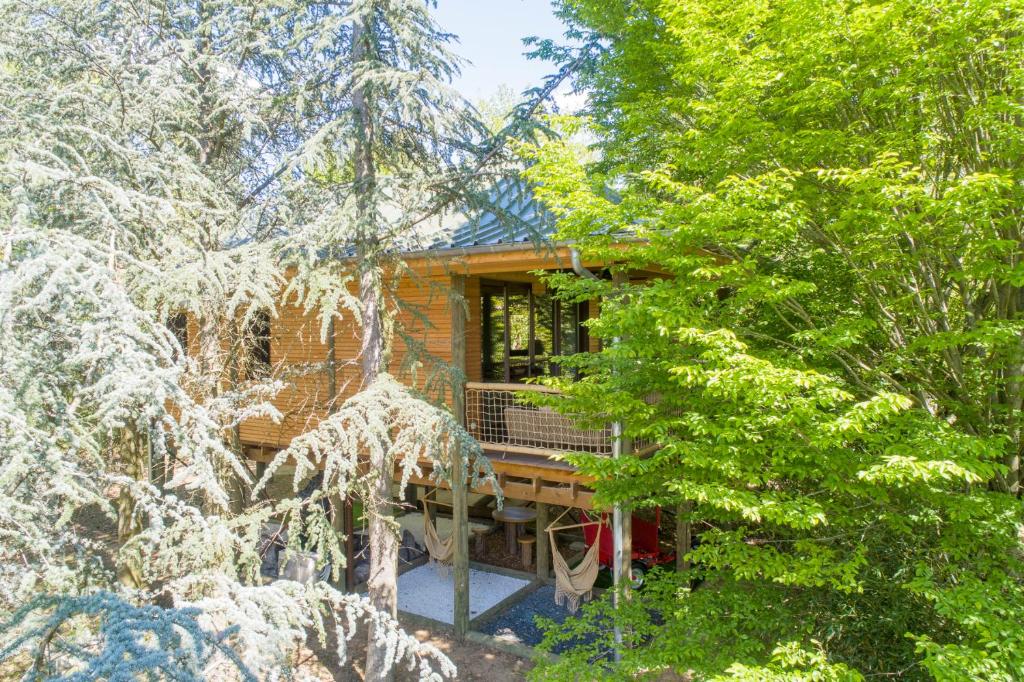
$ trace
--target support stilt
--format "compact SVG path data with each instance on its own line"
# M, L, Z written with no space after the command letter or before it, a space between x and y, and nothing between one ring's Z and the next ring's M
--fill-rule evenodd
M454 626L456 639L463 640L469 628L469 536L466 479L467 473L463 465L461 450L453 454L452 471L452 505L454 544L453 571L454 585ZM460 424L465 425L465 366L466 354L465 337L466 331L465 276L455 275L451 277L451 313L452 319L451 342L451 361L454 372L452 408Z
M353 591L356 583L355 576L354 526L353 511L353 506L350 498L346 498L343 507L343 531L345 535L345 555L346 559L345 580L345 587L346 591Z
M536 525L536 571L539 579L544 580L548 579L550 567L549 565L550 559L550 554L548 534L544 529L549 525L549 508L547 504L539 502L536 505L537 512Z
M613 579L616 590L613 603L618 606L620 600L629 598L631 586L632 549L631 508L627 505L620 504L613 507ZM616 421L612 424L613 450L613 458L619 458L632 452L632 440L623 436L623 425L621 421ZM614 638L616 643L615 660L620 660L623 642L623 633L617 624L614 629ZM613 281L618 289L628 284L628 277L623 272L613 272ZM613 339L613 345L617 345L621 340L617 337Z
M340 496L336 495L329 496L330 512L330 519L333 532L337 535L344 535L344 502ZM341 571L338 576L337 587L344 591L348 588L346 577L347 569L350 562L349 558L346 553L345 560L345 570Z

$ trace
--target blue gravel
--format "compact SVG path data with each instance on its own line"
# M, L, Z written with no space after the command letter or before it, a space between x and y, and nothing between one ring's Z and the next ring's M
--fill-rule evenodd
M554 601L554 587L549 585L541 587L510 608L495 616L492 620L477 627L478 630L484 633L530 646L535 646L543 640L543 633L535 622L535 616L541 616L561 623L576 616L571 614L562 606L556 605ZM584 642L579 641L568 643L562 643L556 646L553 653L560 653Z

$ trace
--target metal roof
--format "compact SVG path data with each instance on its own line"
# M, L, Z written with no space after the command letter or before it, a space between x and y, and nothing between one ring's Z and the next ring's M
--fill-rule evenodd
M467 206L449 216L441 230L444 235L424 250L429 251L459 250L497 246L512 248L516 245L540 245L555 234L555 218L537 202L527 184L521 180L504 179L498 182L477 209ZM338 247L334 252L346 259L355 255L355 247L351 244ZM252 241L252 237L248 235L242 238L231 241L230 246L241 246ZM406 253L422 252L415 247Z
M526 183L520 180L507 180L499 183L489 192L487 204L490 208L474 214L464 209L462 222L456 226L449 237L437 243L433 249L458 249L483 246L538 243L554 234L555 224L554 217L538 203Z

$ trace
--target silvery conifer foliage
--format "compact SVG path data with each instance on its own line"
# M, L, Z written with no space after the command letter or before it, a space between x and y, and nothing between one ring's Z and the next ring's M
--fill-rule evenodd
M345 103L339 115L319 129L314 139L295 155L295 183L288 185L292 221L283 257L295 270L289 284L292 292L322 314L324 337L332 317L359 319L358 279L367 269L386 268L390 276L381 279L382 290L388 298L385 315L410 305L396 296L399 279L418 276L404 267L403 255L430 256L424 251L449 243L455 227L487 211L499 217L511 232L521 227L534 228L508 207L497 188L517 181L521 165L514 142L544 132L533 116L565 76L553 80L491 127L451 85L464 63L451 48L458 40L434 22L431 0L356 0L343 3L344 48L339 54L345 65L329 89L337 101Z
M159 660L176 665L156 648L149 659L139 653L163 640L190 643L178 653L201 677L239 668L262 679L276 679L288 673L293 654L312 634L335 647L339 662L345 662L345 645L360 623L370 623L389 653L388 664L418 669L422 680L454 675L454 668L439 651L402 632L392 618L375 610L360 596L343 594L323 583L305 585L283 580L264 586L258 578L256 544L260 524L276 512L264 506L239 517L206 515L187 501L190 491L202 491L225 508L229 501L214 471L217 465L240 466L204 405L196 403L180 385L180 351L173 336L150 314L134 304L108 263L98 258L87 240L77 237L52 238L37 231L7 231L8 251L0 267L0 430L6 450L0 466L0 621L6 623L0 643L0 657L49 675L65 674L79 664L102 667L113 661ZM110 451L124 430L145 433L155 454L174 446L179 473L168 485L180 498L123 475ZM114 517L113 486L130 490L142 529L114 551L79 516L88 509ZM112 569L129 566L143 579L136 589L119 588ZM121 618L139 619L144 613L145 627L125 630ZM82 613L100 620L78 618Z
M450 411L437 407L388 374L381 374L374 383L345 401L335 412L319 423L318 427L296 438L271 461L255 489L258 494L285 463L294 463L296 485L318 471L323 473L316 499L341 499L356 497L364 502L364 515L392 516L391 498L382 499L377 495L375 481L378 471L363 472L359 464L373 458L384 463L389 471L400 471L399 487L404 488L413 476L422 477L424 473L421 463L428 460L432 465L430 475L438 484L452 482L453 457L461 458L461 471L467 472L472 487L490 484L496 492L499 506L502 500L496 477L478 442L459 424ZM304 507L305 515L294 515L308 536L316 538L325 556L339 553L322 535L329 534L330 524L321 507L313 503Z
M207 632L197 621L198 609L165 609L158 606L136 606L109 592L97 592L87 595L58 597L41 595L17 610L9 620L0 623L4 631L14 633L9 642L0 646L0 661L32 640L49 640L51 652L79 664L71 675L61 677L42 655L35 660L35 673L46 675L48 680L89 679L140 679L151 680L172 679L178 682L202 682L212 659L219 654L243 682L256 682L256 678L225 642L237 631L237 626L218 633ZM82 641L51 636L77 619L94 619L98 621L100 637L88 644L95 655L88 655Z
M366 303L350 296L347 284L356 273L345 257L359 253L374 272L401 270L398 254L443 240L452 205L484 206L488 182L510 170L502 146L519 123L490 138L448 83L457 65L424 3L412 0L338 2L241 0L0 0L0 217L4 275L12 288L3 303L4 349L23 342L23 348L4 357L0 426L18 454L5 462L0 481L15 504L3 533L21 533L3 589L10 605L33 590L75 592L110 583L112 577L71 521L78 506L91 503L112 512L109 485L133 496L131 540L122 548L117 569L128 566L143 583L134 600L168 596L179 606L205 599L237 617L255 667L271 670L289 644L302 641L314 594L304 601L248 588L253 558L247 545L266 510L238 517L210 515L236 495L225 486L225 474L245 480L243 465L217 435L252 414L274 414L267 401L280 384L238 376L237 354L249 319L278 305L287 267L292 267L289 294L324 314L325 329L341 308L365 317ZM113 456L125 435L161 454L165 438L173 441L180 464L168 486L184 499L174 501L142 483ZM450 674L445 658L401 636L387 616L365 611L388 668L399 658ZM187 311L198 335L188 362L158 321ZM267 609L245 607L253 597L289 606L279 628ZM372 155L373 181L352 171L358 148ZM348 621L362 616L336 593L327 595ZM354 103L357 92L375 127L369 138ZM191 492L206 497L206 517L188 505ZM50 316L33 316L29 299L49 304ZM354 26L368 27L361 51L354 50ZM395 301L380 289L383 314L393 315ZM59 396L66 412L49 412L48 394ZM298 515L302 503L286 500L284 513ZM189 566L188 581L173 567Z
M270 55L287 52L287 40L268 42L273 11L237 3L121 2L10 2L0 5L0 16L8 29L0 46L6 66L0 84L2 159L0 181L40 228L69 231L144 261L149 269L127 269L124 275L133 292L152 307L187 310L198 316L220 310L231 312L271 303L280 283L270 251L260 246L280 216L281 204L271 186L275 164L303 134L288 123L301 120L288 110L289 93L271 84L292 81L288 65Z
M258 410L260 393L225 384L224 329L275 305L282 282L281 254L299 253L297 237L322 232L308 217L317 214L318 159L339 153L334 129L343 124L353 76L348 44L352 6L342 3L130 2L28 2L0 2L0 18L8 29L0 43L0 186L6 260L11 273L23 273L25 245L31 241L56 275L69 243L83 259L69 258L93 281L115 288L125 309L112 308L107 296L100 296L88 313L127 325L139 323L131 304L161 315L186 310L199 327L198 355L185 377L158 354L153 367L110 365L101 377L121 395L121 384L140 386L154 374L187 386L203 400L174 415L175 444L184 463L169 486L202 491L217 508L227 497L219 472L226 468L246 477L230 451L214 438L202 457L187 458L189 446L206 435L189 432L191 414L208 426L227 427ZM40 534L27 549L62 555L55 543L80 547L80 539L66 523L79 500L110 508L105 487L113 482L136 497L135 515L145 521L122 553L149 562L134 568L178 601L220 598L251 632L268 632L279 643L303 640L303 601L284 598L286 629L261 625L270 612L241 606L247 559L237 532L242 522L202 516L124 478L107 456L116 434L138 428L137 436L156 431L151 420L97 423L95 448L59 445L42 451L57 459L39 462L40 442L19 426L33 423L24 394L8 396L17 382L4 380L5 427L24 441L22 462L31 475L45 468L72 469L61 481L84 489L57 500L23 491ZM370 615L381 623L374 630L392 665L398 656L429 667L435 652L402 638L386 616ZM84 572L49 561L55 575L35 576L17 589L81 589ZM82 316L48 320L34 330L45 347L53 337L77 335L89 322ZM145 331L130 327L122 337L147 342L122 359L133 360L150 352L147 333L170 342L153 317L145 317ZM61 308L90 290L79 281L44 286ZM177 536L218 540L189 548L167 542L178 531L206 524L209 532ZM148 417L163 423L166 393L146 387ZM160 572L190 551L191 583ZM349 621L359 615L336 594L330 596ZM280 664L282 646L253 647ZM9 468L11 485L21 485L27 476ZM139 405L113 402L136 417ZM49 423L38 434L43 441L54 437ZM75 378L63 390L71 396L79 389ZM93 573L97 583L109 582L110 575ZM255 392L257 405L245 405ZM75 415L92 414L76 406Z
M65 556L76 542L72 517L77 508L93 504L110 506L104 490L119 467L109 456L117 433L127 430L143 435L154 455L166 454L172 443L180 465L178 479L184 488L202 491L223 506L228 497L212 473L216 465L241 466L224 445L218 427L203 408L195 405L179 385L180 365L173 361L177 346L171 334L150 315L137 308L85 239L65 235L60 241L32 234L9 233L12 254L0 267L0 420L4 432L5 456L0 464L0 486L5 504L0 505L0 531L3 535L0 592L7 606L32 591L74 589L88 570Z

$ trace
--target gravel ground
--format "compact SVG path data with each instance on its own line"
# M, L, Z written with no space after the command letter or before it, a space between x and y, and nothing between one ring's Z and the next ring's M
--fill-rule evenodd
M504 640L529 646L535 646L541 642L543 634L535 622L535 616L541 616L561 623L574 616L563 607L555 604L554 599L555 588L549 584L538 589L509 609L499 614L490 622L476 626L477 630ZM553 652L558 654L571 647L561 644Z

